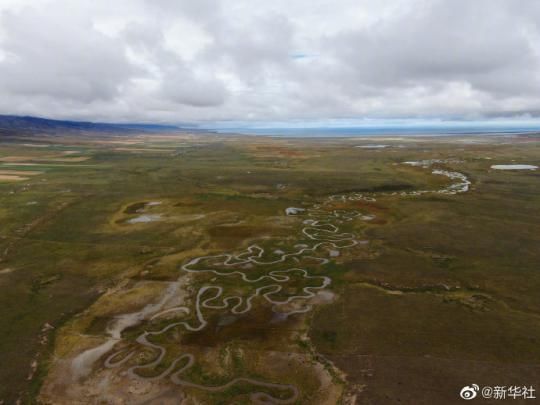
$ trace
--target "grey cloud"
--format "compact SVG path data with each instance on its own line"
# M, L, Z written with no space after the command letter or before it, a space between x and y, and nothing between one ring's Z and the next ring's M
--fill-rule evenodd
M119 94L121 86L127 81L134 70L125 58L123 44L113 40L94 30L88 21L80 21L76 15L50 13L45 15L32 8L27 8L17 13L3 12L0 21L6 37L1 43L2 50L8 55L0 64L0 85L7 93L23 94L27 97L41 96L78 101L87 103L97 99L111 99Z
M325 46L330 50L334 44L334 55L345 67L355 70L358 82L397 87L418 84L428 84L432 81L442 81L461 80L476 84L483 90L489 90L490 80L483 80L487 75L504 74L519 70L519 80L533 79L528 70L520 67L538 64L538 60L517 23L523 23L519 20L504 15L500 7L493 7L498 1L447 1L435 0L421 10L411 9L398 20L379 24L369 28L345 33L326 40Z
M341 0L331 7L321 0L291 2L284 0L269 2L210 0L119 0L111 8L105 0L91 1L45 0L31 3L25 8L0 6L0 113L27 113L74 118L138 121L287 120L353 117L488 117L530 114L537 117L540 109L540 6L535 0L408 0ZM309 55L304 58L294 58L299 54Z
M203 78L195 78L188 72L181 70L169 72L162 82L162 86L161 90L168 99L176 103L197 107L216 106L222 105L226 97L226 90L223 84L219 81L211 78L207 79Z
M145 77L152 78L159 84L157 89L150 94L153 98L167 102L196 107L220 106L228 95L224 84L210 74L203 72L195 66L191 66L179 56L165 47L165 36L163 32L158 26L146 24L132 23L123 30L123 36L133 52L146 61L150 65L145 73ZM170 108L175 108L171 104Z

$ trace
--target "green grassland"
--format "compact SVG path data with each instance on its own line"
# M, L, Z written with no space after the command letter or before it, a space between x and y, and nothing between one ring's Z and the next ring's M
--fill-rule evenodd
M179 265L191 257L241 250L256 242L268 252L306 242L301 235L301 221L284 215L285 208L320 203L333 194L366 193L377 195L377 201L334 202L333 209L356 209L376 216L372 222L352 221L343 225L342 232L353 232L370 243L350 249L324 265L305 263L314 275L331 275L335 301L275 325L269 305L257 299L251 313L231 320L218 311L208 311L210 328L197 332L174 330L155 338L172 353L159 367L169 366L182 345L203 359L184 376L197 383L221 384L239 375L295 383L302 392L297 403L338 402L353 394L360 404L399 403L455 403L460 387L473 383L492 385L540 385L540 171L491 171L491 164L520 163L540 165L540 141L534 137L477 137L474 144L457 137L383 141L392 147L381 149L355 148L374 140L350 139L279 139L206 135L158 138L140 137L137 144L110 143L110 139L71 138L15 139L0 143L0 170L38 170L43 172L20 182L0 182L0 354L0 401L34 403L55 357L62 357L105 335L106 324L117 315L136 310L157 298L161 284L178 279ZM473 184L469 192L455 195L427 194L419 196L399 196L390 193L444 187L449 179L401 162L425 159L457 159L442 166L466 174ZM186 391L204 403L249 403L250 384L237 385L221 394ZM314 381L314 364L324 364L344 391L325 400ZM226 293L246 293L260 284L246 285L237 277L225 277L221 284ZM160 321L144 322L123 332L127 349L146 327L159 329ZM194 274L189 287L190 301L197 288L213 280L213 274ZM306 285L304 280L294 278L279 297L286 298ZM141 214L161 216L156 222L129 223ZM16 167L8 165L11 156L25 156ZM301 360L287 360L275 352L296 354ZM280 271L292 265L280 262L269 269ZM60 162L61 157L83 157L87 160ZM25 142L41 143L47 147L29 147ZM161 373L159 369L143 371L149 376ZM38 370L31 371L34 359Z

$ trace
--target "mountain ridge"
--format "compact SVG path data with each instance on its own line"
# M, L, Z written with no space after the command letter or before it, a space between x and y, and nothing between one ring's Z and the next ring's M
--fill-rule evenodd
M109 133L120 133L131 134L137 132L154 132L181 131L183 128L173 125L152 124L138 123L107 123L87 121L61 120L30 116L6 115L0 115L0 135L43 134L54 135L58 132L80 132L82 133L87 132L104 134Z

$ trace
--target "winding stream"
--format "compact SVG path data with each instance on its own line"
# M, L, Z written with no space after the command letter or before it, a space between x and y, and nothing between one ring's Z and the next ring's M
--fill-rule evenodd
M149 349L157 355L147 363L130 366L127 371L129 377L153 381L168 378L172 383L189 388L194 388L209 392L221 392L237 384L248 384L258 388L249 395L252 402L262 404L290 404L297 400L300 391L294 385L269 382L243 377L235 378L222 385L209 386L188 381L183 376L196 362L195 356L191 353L185 353L175 358L167 368L158 375L147 377L139 373L144 370L152 370L162 362L167 352L166 348L150 341L152 337L158 336L174 328L182 328L193 333L202 330L209 324L204 310L220 310L233 315L245 314L252 310L255 298L261 298L271 305L272 311L284 319L292 315L310 311L313 307L308 301L330 285L332 280L329 276L311 275L307 269L295 265L284 270L269 270L258 276L249 275L266 267L290 261L300 264L305 259L315 261L317 265L326 264L342 250L368 241L360 241L354 233L340 232L340 226L347 222L355 220L369 221L374 217L355 210L324 210L335 201L353 201L358 200L375 201L375 193L351 193L331 196L324 202L305 209L288 208L284 214L304 218L301 232L302 244L298 244L288 253L277 249L270 254L280 256L272 260L265 258L265 249L254 243L239 253L226 253L196 257L181 265L179 270L184 273L210 273L217 277L238 277L247 285L258 283L265 283L243 295L225 295L223 286L206 284L199 288L194 299L193 308L171 304L180 287L180 279L169 284L157 303L148 305L138 312L117 316L107 329L109 339L101 345L83 352L73 360L72 367L77 377L84 377L90 373L95 362L122 340L122 331L146 320L164 319L165 315L176 315L167 325L157 330L146 330L137 337L135 343L141 349ZM377 193L377 196L386 195L414 196L429 193L454 194L468 191L471 183L463 173L436 169L430 173L447 177L454 182L444 189L393 193ZM105 359L104 366L109 369L124 366L135 354L138 349L124 349L112 353ZM279 294L293 277L302 281L303 286L297 294L279 299ZM265 389L287 394L285 399L270 395ZM440 161L421 161L424 168Z

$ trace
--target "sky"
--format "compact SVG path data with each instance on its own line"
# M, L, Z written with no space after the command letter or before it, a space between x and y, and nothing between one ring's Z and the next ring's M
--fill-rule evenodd
M446 120L470 122L540 122L540 1L534 0L220 0L0 0L0 114L33 115L53 118L115 122L192 123L232 127L242 125L352 125L363 122L426 122Z

